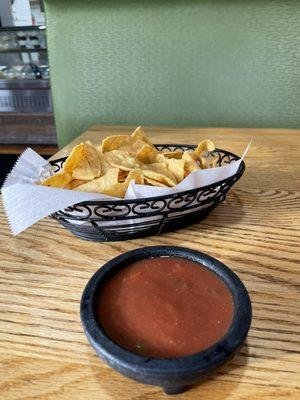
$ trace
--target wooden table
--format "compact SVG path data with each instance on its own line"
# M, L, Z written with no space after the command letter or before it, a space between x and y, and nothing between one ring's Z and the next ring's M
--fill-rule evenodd
M196 143L205 138L213 139L219 147L241 154L249 140L254 140L246 162L246 173L229 194L225 203L221 205L205 220L188 228L158 237L104 244L84 241L74 237L54 221L46 218L17 237L11 237L3 212L1 214L0 327L1 399L15 399L146 400L167 398L159 388L136 383L115 372L99 360L85 338L79 318L79 303L82 291L87 281L96 270L108 260L123 252L147 245L180 245L203 251L221 260L236 272L248 288L253 303L253 321L247 342L232 361L221 369L214 377L180 395L176 399L203 399L207 400L230 399L300 399L299 293L300 179L300 131L263 129L206 129L144 128L154 142ZM131 128L96 126L77 139L76 143L86 139L99 143L102 137L108 134L131 132ZM68 146L57 154L67 154L72 147Z

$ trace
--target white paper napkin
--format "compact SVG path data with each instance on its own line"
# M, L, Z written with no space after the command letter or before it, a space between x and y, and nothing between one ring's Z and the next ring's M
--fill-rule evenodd
M8 175L1 190L5 212L13 235L16 235L43 218L59 210L62 210L77 203L84 201L101 200L119 200L121 199L95 193L90 193L73 190L58 189L44 186L36 185L35 182L39 181L44 177L49 176L51 165L44 159L31 149L29 148L20 156L12 170ZM158 196L174 193L195 188L199 188L222 180L234 175L237 171L242 160L245 156L250 146L250 142L240 160L234 161L227 165L210 169L196 171L192 173L176 186L171 188L155 187L135 184L132 180L125 195L125 199L133 199Z

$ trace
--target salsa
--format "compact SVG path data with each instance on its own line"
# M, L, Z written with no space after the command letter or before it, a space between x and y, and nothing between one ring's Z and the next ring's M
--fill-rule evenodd
M99 293L97 308L99 322L108 336L123 347L137 353L151 357L172 358L191 355L208 348L224 336L230 327L233 318L234 306L232 295L225 283L214 272L199 264L183 258L160 257L137 261L124 268L117 273L104 284Z

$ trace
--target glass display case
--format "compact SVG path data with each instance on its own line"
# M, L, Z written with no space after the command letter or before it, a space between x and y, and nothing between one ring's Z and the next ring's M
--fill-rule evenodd
M48 61L46 42L46 31L44 26L37 26L19 27L14 27L0 28L0 143L15 144L56 144L56 137L52 107Z
M45 32L45 27L41 26L30 26L28 27L16 27L0 28L0 112L20 112L24 113L39 112L52 112L49 78L49 72Z

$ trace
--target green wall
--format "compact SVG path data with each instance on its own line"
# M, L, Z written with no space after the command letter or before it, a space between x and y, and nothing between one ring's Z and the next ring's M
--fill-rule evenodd
M110 124L200 126L278 127L300 127L300 1L175 0L171 1L157 0L144 1L110 0L45 0L48 41L54 105L59 144L64 145L93 123Z

